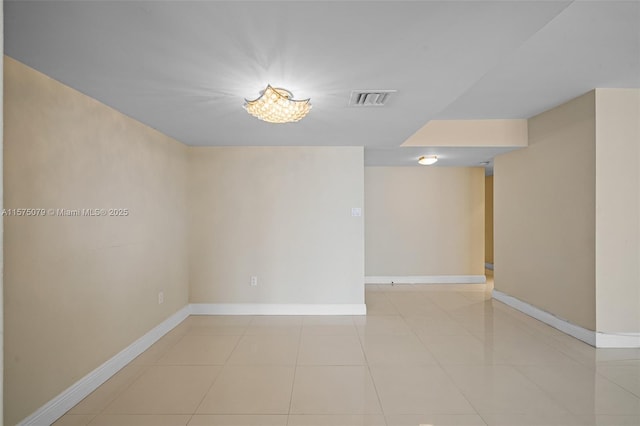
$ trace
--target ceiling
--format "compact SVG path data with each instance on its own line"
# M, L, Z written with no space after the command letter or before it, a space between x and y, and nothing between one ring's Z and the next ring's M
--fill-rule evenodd
M450 159L442 165L475 165L511 148L399 148L402 143L430 120L527 118L598 87L640 87L640 2L594 1L344 1L340 2L204 1L4 1L6 54L188 145L248 146L325 145L364 146L367 165L414 165L418 155L434 152ZM314 108L305 119L295 124L275 125L256 120L242 109L243 100L255 98L267 83L292 91L297 99L310 98ZM350 91L364 89L397 89L385 107L348 107Z

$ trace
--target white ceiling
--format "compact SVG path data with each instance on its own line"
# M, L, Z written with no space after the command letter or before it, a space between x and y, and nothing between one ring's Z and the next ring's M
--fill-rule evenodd
M366 147L366 165L413 165L420 148L397 148L431 119L527 118L597 87L640 87L640 1L411 1L276 2L216 1L4 1L6 54L188 145L352 145ZM296 98L311 98L314 110L299 123L280 125L266 124L248 115L242 108L244 98L255 98L267 83L293 91ZM350 92L355 89L397 89L386 107L347 108ZM492 149L447 149L452 165L474 165L503 151Z

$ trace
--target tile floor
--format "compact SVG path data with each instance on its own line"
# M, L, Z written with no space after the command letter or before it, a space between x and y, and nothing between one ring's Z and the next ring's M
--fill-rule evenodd
M82 425L177 426L295 426L506 425L640 425L640 350L596 350L490 298L491 283L484 285L367 286L366 299L369 314L365 317L339 317L191 316L56 422L56 426Z

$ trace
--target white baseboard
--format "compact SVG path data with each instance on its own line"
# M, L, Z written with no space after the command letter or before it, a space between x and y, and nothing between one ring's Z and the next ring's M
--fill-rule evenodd
M494 289L492 292L492 297L497 300L523 313L547 324L592 346L596 346L596 339L595 332L569 322L548 312Z
M366 304L237 304L233 303L225 304L197 304L191 304L191 314L196 315L366 315Z
M596 332L596 348L640 348L640 333L610 333Z
M123 350L88 374L19 423L18 426L37 426L50 425L81 401L125 366L185 319L190 314L190 306L185 306Z
M576 325L554 315L513 297L494 289L492 297L523 313L539 320L563 332L597 348L640 348L640 333L616 333L592 331Z
M428 276L365 276L365 284L469 284L486 283L486 275L432 275Z
M548 312L542 310L525 302L494 289L492 294L493 298L502 302L523 313L541 321L596 348L640 348L640 333L606 333L589 330L571 323Z

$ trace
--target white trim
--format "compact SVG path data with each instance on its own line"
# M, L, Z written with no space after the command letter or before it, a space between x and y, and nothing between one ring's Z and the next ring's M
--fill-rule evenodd
M32 414L20 422L17 426L24 426L31 425L36 426L49 425L53 423L116 373L180 323L190 314L190 306L188 305L175 313L127 347L41 407Z
M596 348L640 348L640 333L610 333L596 332Z
M486 283L486 275L432 275L428 276L365 276L365 284L469 284Z
M592 346L596 346L596 335L595 331L589 330L577 325L571 323L563 319L520 300L494 289L492 293L492 297L497 300L525 314L541 321Z
M366 304L238 304L234 303L222 304L201 304L197 303L191 305L191 315L366 315Z

